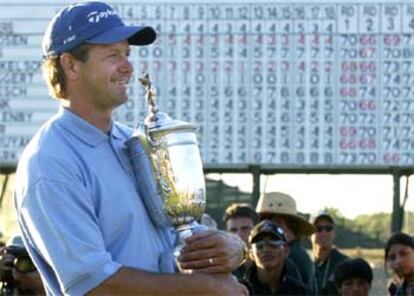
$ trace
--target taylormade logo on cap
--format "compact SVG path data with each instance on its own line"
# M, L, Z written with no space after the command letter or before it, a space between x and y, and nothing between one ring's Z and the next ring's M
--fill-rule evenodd
M116 11L108 9L109 10L98 12L99 11L94 11L88 14L87 17L89 22L92 23L100 23L98 22L102 19L100 18L107 18L114 15L118 16L118 13L117 15Z

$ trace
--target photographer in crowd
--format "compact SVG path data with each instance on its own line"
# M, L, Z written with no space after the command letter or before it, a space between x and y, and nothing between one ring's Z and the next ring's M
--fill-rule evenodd
M44 295L45 291L39 274L36 269L24 246L20 236L15 236L10 239L6 245L0 248L0 296L17 295Z

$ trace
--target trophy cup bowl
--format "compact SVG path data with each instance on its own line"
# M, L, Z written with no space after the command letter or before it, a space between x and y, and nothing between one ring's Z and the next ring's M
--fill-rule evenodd
M147 208L154 223L161 227L174 226L177 235L176 244L172 251L176 260L184 243L184 238L207 228L197 223L205 209L206 200L203 167L196 134L197 126L187 122L171 119L167 114L160 112L156 103L156 95L148 74L139 80L146 88L146 100L149 106L149 114L143 123L139 124L138 128L127 143L134 163L136 175L142 170L142 166L149 166L152 176L150 182L142 182L142 178L137 176L138 186L144 188L145 194L144 203ZM140 158L145 161L136 162Z

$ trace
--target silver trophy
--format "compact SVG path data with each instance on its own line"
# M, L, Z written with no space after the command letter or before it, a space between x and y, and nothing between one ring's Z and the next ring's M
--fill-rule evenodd
M146 74L139 80L146 90L146 99L149 109L149 113L144 122L140 124L132 137L127 143L132 159L138 160L136 171L143 171L143 166L149 165L152 176L137 176L138 185L145 196L144 202L154 223L162 228L172 224L176 230L177 236L176 245L173 251L175 260L184 244L183 240L194 233L207 228L197 223L205 208L206 200L203 167L195 131L197 126L187 122L172 119L166 113L160 112L156 102L156 92L151 82L150 75ZM145 159L149 160L146 165Z

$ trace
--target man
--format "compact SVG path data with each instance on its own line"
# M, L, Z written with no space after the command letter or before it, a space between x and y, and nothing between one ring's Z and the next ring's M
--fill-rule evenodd
M132 130L112 120L113 110L127 101L127 88L134 71L129 59L131 45L148 45L156 39L156 32L150 27L125 26L116 12L107 3L91 1L75 3L60 10L51 21L45 33L42 46L44 58L43 70L51 93L63 103L58 112L39 130L23 152L17 170L15 190L15 203L24 242L42 277L48 294L93 295L119 294L164 295L179 294L183 295L200 294L246 294L246 289L229 274L240 263L243 249L241 241L223 232L209 230L195 234L187 239L180 258L182 268L197 271L190 275L161 273L160 258L174 246L172 228L157 226L145 207L125 144L132 134Z
M249 267L242 282L248 286L251 295L309 295L310 291L302 282L287 274L286 269L286 258L288 254L288 248L283 230L276 224L269 220L263 220L252 229L249 239L251 245L251 249L250 253L253 265Z
M286 237L289 248L289 255L288 257L294 264L300 272L300 278L311 290L314 288L313 277L313 269L312 262L305 248L301 246L300 239L304 236L311 235L315 230L313 225L311 224L297 213L296 204L295 200L290 196L284 193L278 192L273 192L269 193L266 193L261 196L256 207L256 211L259 215L260 220L268 219L273 221L283 229Z
M246 203L234 203L227 207L223 216L223 221L225 225L227 231L235 234L238 236L248 245L248 239L250 232L253 227L258 221L258 216L254 209L250 205Z
M320 211L311 217L310 221L316 228L316 232L311 236L312 250L314 261L315 283L317 295L338 295L335 283L334 272L337 265L347 259L347 256L337 250L334 245L335 233L335 224L333 218L328 212Z
M236 235L242 239L249 248L249 243L248 239L251 230L258 221L258 216L254 209L250 205L246 203L234 203L227 207L223 216L223 221L225 225L227 231ZM244 263L237 268L233 273L239 280L243 277L246 270L248 268L252 265L252 261L248 258Z
M337 267L334 273L335 280L337 287L339 291L339 295L344 296L368 296L370 291L373 278L373 273L371 268L369 264L364 259L360 258L355 258L351 259L348 259L340 263Z
M0 248L0 295L44 295L45 291L40 276L25 249L20 235L15 235L8 240L6 246Z

